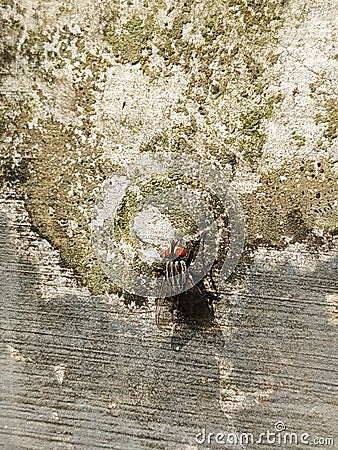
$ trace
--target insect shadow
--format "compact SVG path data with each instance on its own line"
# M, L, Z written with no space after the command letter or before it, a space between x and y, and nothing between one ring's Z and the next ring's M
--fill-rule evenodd
M199 334L204 333L211 328L216 329L214 321L214 302L219 301L216 285L212 275L212 267L206 276L197 282L195 281L194 266L195 259L198 251L204 252L204 245L205 233L202 233L198 239L191 242L190 250L179 246L177 241L172 240L169 247L164 253L164 279L160 297L156 299L156 324L160 330L173 330L171 345L174 350L179 350L191 339Z

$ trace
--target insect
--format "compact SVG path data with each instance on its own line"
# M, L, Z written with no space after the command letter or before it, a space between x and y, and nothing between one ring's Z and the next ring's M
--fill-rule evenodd
M169 327L172 322L183 321L187 323L192 327L207 327L212 325L214 316L213 301L217 299L217 295L210 292L205 288L204 282L205 278L196 283L194 282L193 265L200 244L204 242L204 237L202 233L201 238L194 242L189 252L183 247L178 246L178 241L171 241L170 246L164 253L165 261L164 272L165 276L162 288L161 297L156 300L156 324L161 329L165 329ZM216 293L215 284L210 274L212 285Z

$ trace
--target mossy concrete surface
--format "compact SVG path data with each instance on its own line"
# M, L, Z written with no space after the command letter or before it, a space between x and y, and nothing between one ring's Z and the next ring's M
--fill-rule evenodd
M337 232L337 51L335 47L337 6L331 2L215 0L166 2L146 1L125 3L85 1L22 1L2 1L2 109L2 183L6 189L14 188L24 199L34 228L58 250L66 266L73 269L93 293L111 292L114 288L101 270L92 248L89 228L94 204L103 182L123 165L136 163L140 153L171 151L214 159L228 174L245 210L247 246L267 245L281 248L291 243L302 242L320 243L322 238ZM131 213L124 208L120 222L129 221Z

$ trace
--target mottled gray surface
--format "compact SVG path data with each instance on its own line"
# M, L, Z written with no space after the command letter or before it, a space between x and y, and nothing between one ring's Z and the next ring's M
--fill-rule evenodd
M0 74L0 216L1 380L0 443L5 450L30 449L118 449L195 450L225 448L220 442L198 443L195 438L204 427L208 433L255 433L255 442L236 447L240 449L338 448L337 427L337 247L332 236L337 236L338 109L337 2L326 0L182 0L113 2L104 0L2 0L1 11ZM94 251L90 223L103 183L117 175L136 175L115 215L108 206L105 216L115 225L119 239L115 255L129 255L134 268L140 263L134 256L141 248L145 261L150 259L153 244L162 255L162 243L171 237L172 227L192 223L184 211L182 198L172 196L172 188L192 190L196 200L184 197L190 208L199 211L200 198L216 214L224 183L217 183L212 171L200 185L188 178L207 162L224 171L244 211L246 240L245 261L222 288L214 329L204 333L185 334L176 329L172 336L158 331L154 322L154 299L137 308L130 297L128 309L116 295L116 285L104 275ZM280 441L258 444L259 433L274 432L283 421L287 432L310 433L308 442L289 445ZM187 157L186 180L171 178L164 170L168 168L167 151ZM159 214L153 201L158 189L162 189L170 211ZM141 181L142 176L151 174L155 157L164 175ZM310 445L316 437L336 439L334 444ZM214 192L205 197L208 183ZM147 171L144 160L152 161Z
M199 445L194 438L203 428L212 433L225 432L254 433L256 437L267 430L274 432L275 422L283 421L288 432L308 432L312 437L335 437L335 446L324 445L318 448L337 448L337 313L335 301L337 293L337 261L334 248L323 248L320 256L302 248L281 252L259 249L244 284L228 287L217 310L217 327L208 333L182 336L177 332L172 336L163 334L155 327L152 307L131 311L113 299L67 294L47 298L40 288L44 268L31 262L33 250L25 255L25 249L35 249L31 241L25 248L24 241L40 239L32 233L19 207L17 221L13 222L14 213L5 213L16 206L9 201L2 209L0 238L1 254L1 396L2 400L0 428L2 447L7 450L28 449L192 449L225 448L222 444ZM270 445L257 443L234 448L316 448L312 445L286 446L276 443ZM50 287L55 280L58 267L55 263L55 273L50 272ZM172 348L178 341L184 347L176 353Z

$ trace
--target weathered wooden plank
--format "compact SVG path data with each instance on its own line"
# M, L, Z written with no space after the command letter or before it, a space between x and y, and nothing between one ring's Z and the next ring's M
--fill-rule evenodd
M172 349L173 338L182 344L182 336L164 334L155 327L153 305L131 311L114 299L67 294L43 299L40 292L41 268L31 262L32 256L16 249L15 243L33 238L21 208L16 222L6 217L6 208L16 205L7 204L1 214L1 328L2 342L1 363L2 381L1 440L5 449L70 449L77 448L100 449L176 449L225 448L213 440L211 444L198 444L195 437L204 429L209 433L253 433L258 440L258 434L269 430L274 433L274 424L282 420L288 431L337 440L337 324L336 319L337 261L334 247L325 249L319 256L297 245L281 253L268 250L258 251L255 263L246 275L245 282L237 286L229 286L217 308L217 328L208 332L188 335L180 352ZM273 445L255 443L251 448L269 448ZM297 265L300 253L308 264Z

